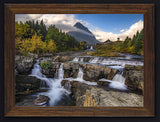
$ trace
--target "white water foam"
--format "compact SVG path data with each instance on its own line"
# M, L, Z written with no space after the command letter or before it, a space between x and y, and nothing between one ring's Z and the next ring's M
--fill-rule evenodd
M105 81L110 82L109 87L112 88L122 90L128 90L126 85L125 84L125 79L122 75L122 74L123 73L119 74L120 73L116 74L112 80L104 79L105 78L98 80L101 81Z
M97 85L97 83L96 82L92 82L86 81L83 79L83 71L81 67L79 67L79 71L77 77L78 78L65 78L65 80L72 81L76 81L87 84L88 85Z
M71 93L65 89L61 86L61 82L63 79L64 73L63 68L63 64L60 65L59 69L56 74L56 77L54 78L46 78L46 76L41 73L41 69L39 65L39 61L38 60L36 64L35 62L34 68L32 70L32 74L31 74L28 76L33 76L41 80L46 82L46 83L49 87L49 91L42 93L40 94L48 96L50 99L49 104L50 106L54 106L58 101L62 99L63 95L68 95Z
M92 47L91 45L90 50L93 50L93 46Z
M75 57L72 61L77 62L79 61L79 57Z

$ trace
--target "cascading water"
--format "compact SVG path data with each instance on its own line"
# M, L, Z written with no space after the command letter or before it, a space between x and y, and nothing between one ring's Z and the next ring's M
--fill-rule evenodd
M77 62L79 61L79 57L75 57L72 61Z
M93 50L93 46L92 47L91 45L90 50Z
M51 79L50 78L46 78L46 76L41 73L41 67L39 65L39 60L36 61L38 62L34 64L34 68L32 69L32 73L28 76L33 76L41 80L42 81L44 82L41 82L41 87L46 87L47 84L48 87L52 87Z
M122 76L123 72L120 72L118 73L114 76L112 80L104 79L105 78L98 80L101 81L105 81L110 82L109 87L112 88L122 90L127 90L127 86L125 84L125 78Z
M96 82L92 82L86 81L83 79L83 71L81 67L79 67L79 69L78 73L77 78L65 78L66 80L71 81L76 81L84 83L90 85L97 85L97 83Z
M65 96L69 95L71 93L65 89L61 86L61 82L63 79L64 73L63 68L63 64L60 65L59 69L55 75L57 77L53 78L46 78L46 76L41 73L41 69L39 65L39 61L38 60L36 64L35 62L34 68L32 70L32 74L29 75L32 76L33 76L41 80L47 82L45 83L49 86L49 90L47 92L41 93L40 94L48 96L50 98L49 105L50 106L55 106L57 103L59 101Z
M79 71L77 76L77 80L83 80L83 71L81 67L79 67Z
M109 87L122 90L127 90L127 86L125 84L125 78L122 76L123 72L119 74L116 74L112 80L112 81L109 85Z
M80 62L83 62L84 58L80 58Z

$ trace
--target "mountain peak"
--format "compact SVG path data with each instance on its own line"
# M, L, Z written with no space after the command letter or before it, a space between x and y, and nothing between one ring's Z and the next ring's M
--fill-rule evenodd
M83 23L78 22L73 26L79 29L83 30L91 34L93 34L88 30L89 29L82 24Z

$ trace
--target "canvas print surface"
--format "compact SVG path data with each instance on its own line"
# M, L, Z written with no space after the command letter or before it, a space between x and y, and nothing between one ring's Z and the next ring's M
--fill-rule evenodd
M143 14L16 14L15 17L15 105L18 106L58 106L95 107L143 107L144 81L144 37Z

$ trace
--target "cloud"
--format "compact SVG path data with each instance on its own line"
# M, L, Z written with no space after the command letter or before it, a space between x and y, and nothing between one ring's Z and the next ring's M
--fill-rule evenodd
M126 30L123 29L121 30L120 31L120 32L124 32Z
M55 26L60 29L64 32L74 31L82 33L86 35L93 36L93 35L83 30L77 28L70 25L64 24L56 24Z
M122 40L123 40L128 36L132 38L134 34L138 31L141 31L143 27L143 21L141 20L137 22L132 25L131 25L129 29L122 29L119 34L117 34L110 32L105 32L99 29L86 21L76 19L74 15L72 14L16 14L15 17L15 21L20 21L24 22L28 20L36 20L41 21L43 18L44 23L48 26L52 24L56 26L58 28L62 30L63 32L76 31L89 35L92 35L86 32L81 30L74 27L73 26L76 22L80 22L87 27L92 28L91 32L95 35L96 39L102 42L106 41L108 39L115 41L119 38Z
M33 20L37 21L35 20L41 21L43 18L43 20L46 25L57 24L64 24L73 26L76 22L81 22L87 24L87 22L80 20L76 19L74 15L72 14L16 14L15 17L15 21L20 21L24 22L29 20Z
M141 31L143 28L143 22L144 21L140 20L139 21L130 26L130 28L126 30L124 29L120 30L121 33L117 34L110 32L105 32L98 29L94 31L91 32L95 35L95 36L97 40L99 40L103 42L107 40L108 39L113 40L111 41L116 41L118 37L119 38L123 41L127 36L131 38L132 38L134 34L136 34L137 31Z
M144 21L140 20L134 24L127 30L120 34L119 37L120 38L124 40L127 36L132 38L134 34L136 34L137 31L141 31L143 28L143 22Z
M88 25L89 27L90 23L88 23L88 22L76 19L74 15L72 14L16 14L15 17L15 21L20 21L24 22L30 20L41 21L43 18L43 22L48 26L51 25L51 24L56 26L56 27L60 29L64 32L75 31L80 32L84 34L92 36L91 34L85 31L79 29L75 27L72 26L77 22L80 22L84 24L84 25Z

